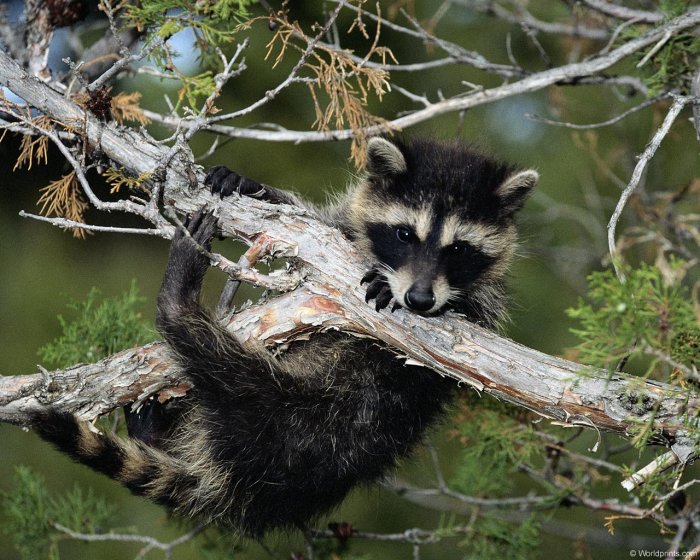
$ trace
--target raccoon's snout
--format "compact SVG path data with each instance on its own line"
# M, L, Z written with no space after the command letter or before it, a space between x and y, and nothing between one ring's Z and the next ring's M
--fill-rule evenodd
M414 284L406 293L404 297L405 304L409 309L421 312L424 312L432 309L436 302L436 298L430 286L424 287L417 284Z

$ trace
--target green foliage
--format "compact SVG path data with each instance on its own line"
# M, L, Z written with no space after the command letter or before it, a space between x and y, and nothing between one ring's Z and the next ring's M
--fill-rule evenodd
M56 522L77 532L95 534L102 532L106 523L113 514L114 508L103 499L95 496L92 489L88 489L86 494L79 486L75 485L72 490L50 501L50 516Z
M196 106L198 99L209 96L215 88L215 81L213 73L208 70L195 76L189 77L181 76L182 86L179 91L178 100L179 105L184 99L190 107Z
M136 308L146 300L140 295L133 281L129 290L120 296L105 299L98 304L100 292L97 288L92 288L83 302L72 301L67 306L75 312L75 318L70 322L60 315L58 317L63 333L60 337L40 348L38 352L42 360L54 367L65 367L81 362L93 362L101 358L128 347L145 343L154 338L154 332Z
M697 66L697 54L700 50L700 37L691 32L683 32L674 34L667 38L663 44L659 43L660 47L648 60L645 59L646 53L642 52L638 56L644 81L649 86L651 95L656 95L666 91L675 91L681 94L690 94L690 83ZM687 9L687 0L664 0L659 3L659 8L667 21L682 15ZM638 30L630 32L634 37L646 29L641 26ZM650 49L657 48L653 45Z
M533 427L531 414L515 407L490 398L481 398L477 403L468 397L456 418L457 427L454 433L463 445L464 449L450 487L467 495L494 498L510 495L518 484L517 473L521 464L529 464L540 456L544 446ZM518 525L484 513L470 521L467 536L459 544L469 550L468 559L514 558L520 560L535 559L540 542L540 525L536 516L532 515ZM462 534L462 528L454 534L449 525L444 528L444 535ZM551 502L556 503L559 498L553 494Z
M232 39L235 25L249 16L248 7L255 3L253 0L220 0L213 2L199 2L193 3L186 0L149 0L149 1L130 4L125 6L127 21L133 26L146 29L148 41L158 38L167 39L176 33L186 28L192 28L195 32L200 45L207 44L216 44L222 41Z
M524 413L492 399L483 399L477 407L466 406L457 417L457 436L464 446L464 451L452 483L455 488L468 495L480 495L492 497L504 495L511 490L515 482L514 474L518 465L541 451L541 442L529 423L521 423L516 416Z
M668 40L668 44L652 57L651 71L644 80L649 87L651 94L655 95L668 90L676 90L681 94L690 94L690 82L696 62L696 53L700 51L700 37L690 33L681 33L673 36Z
M66 536L56 529L54 524L58 524L77 532L88 533L97 533L112 514L112 508L103 500L94 496L91 490L86 495L77 487L63 495L55 497L50 496L42 476L34 473L27 467L18 466L15 473L15 489L13 493L1 494L5 519L3 524L5 532L13 538L20 557L24 560L36 560L42 558L53 560L59 559L58 542Z
M314 541L314 558L318 558L318 560L372 560L371 554L364 554L354 553L350 551L351 545L348 541L343 541L336 539L322 539Z
M659 11L663 13L666 21L667 21L680 16L684 13L687 8L688 2L687 0L659 0Z
M700 333L689 290L677 283L670 283L661 268L642 263L639 268L626 270L627 281L621 283L612 270L592 273L589 277L588 303L581 299L576 307L567 310L568 315L578 321L579 327L571 330L582 341L577 345L578 359L593 366L614 369L618 363L630 357L655 356L648 365L646 375L656 372L661 355L689 367L698 357ZM673 258L669 263L671 272L682 269L683 262Z
M183 0L150 0L145 2L128 3L124 5L124 18L128 26L146 30L145 43L151 45L157 42L163 42L154 48L150 56L157 66L179 80L182 85L179 92L178 108L184 100L192 108L197 106L198 99L209 96L215 89L213 73L207 70L194 76L189 76L179 71L173 60L177 55L170 44L166 46L164 42L180 31L190 29L194 34L194 47L206 66L220 66L221 62L219 57L215 55L215 48L233 41L239 23L249 16L248 7L255 3L253 0L220 0L212 2L191 2Z
M210 527L194 539L191 544L197 551L197 557L203 560L228 560L234 557L234 552L241 552L243 548L240 541L236 536L229 532L224 531L216 527Z
M469 550L468 559L473 560L491 560L495 558L506 558L516 560L528 560L537 557L537 550L540 539L540 524L535 514L528 517L518 525L487 515L482 516L475 522L469 535L460 544Z
M49 519L50 500L47 489L41 476L33 474L28 468L21 466L16 468L15 481L17 488L13 494L3 494L3 507L5 515L4 531L13 538L21 557L29 560L44 557L52 559L57 558L57 551L55 545L50 538L52 531Z

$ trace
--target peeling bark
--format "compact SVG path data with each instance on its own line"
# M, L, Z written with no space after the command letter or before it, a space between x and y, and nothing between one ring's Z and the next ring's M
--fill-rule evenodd
M358 283L368 266L351 243L298 208L232 196L221 202L200 186L204 174L194 167L185 148L179 154L135 131L100 122L42 82L29 76L5 54L0 52L0 81L34 106L63 123L79 123L84 139L120 166L136 174L149 172L162 181L164 204L181 213L190 213L205 205L218 216L222 236L242 239L253 245L257 257L276 246L292 248L290 262L303 281L298 288L229 316L227 328L245 344L280 345L331 329L377 338L396 349L398 358L420 363L485 393L526 408L566 426L580 426L630 435L654 417L653 427L660 439L669 441L682 431L685 418L696 416L699 403L677 388L624 375L613 375L538 352L489 332L452 314L434 318L419 317L403 310L378 312L364 302L364 290ZM0 378L0 421L23 424L29 411L50 403L87 419L152 394L165 398L180 394L187 386L175 369L163 344L156 343L142 347L126 350L94 364L75 366L66 370Z

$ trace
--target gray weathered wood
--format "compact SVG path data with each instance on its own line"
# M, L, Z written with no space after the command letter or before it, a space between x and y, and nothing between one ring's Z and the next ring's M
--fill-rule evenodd
M687 402L686 395L677 388L623 375L585 369L580 365L538 352L484 330L453 315L425 319L402 310L377 312L364 302L364 290L358 283L366 267L354 247L336 231L323 225L300 209L284 206L273 206L256 200L231 197L222 202L208 194L205 189L191 185L183 158L171 158L164 180L164 203L185 214L206 205L218 215L223 236L241 238L261 248L274 243L297 255L290 260L305 280L297 289L237 313L229 322L229 329L246 344L282 344L327 329L337 329L382 340L397 349L397 358L422 363L465 384L569 426L584 426L630 435L655 412L654 429L671 437L682 429L684 415L697 413L698 401ZM159 391L162 398L182 392L182 381L162 344L155 344L118 353L95 364L77 366L63 371L0 378L0 421L22 424L31 409L50 403L88 418ZM167 149L138 132L100 123L47 85L27 75L5 54L0 52L0 81L31 104L61 122L81 123L88 143L101 149L113 162L135 173L154 172L162 165ZM201 183L202 173L197 170L196 177Z

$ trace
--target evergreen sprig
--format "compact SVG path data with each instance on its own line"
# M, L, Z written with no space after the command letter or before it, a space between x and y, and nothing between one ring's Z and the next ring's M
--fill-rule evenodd
M465 494L494 497L506 495L512 489L515 482L514 474L517 470L518 466L541 451L542 446L530 423L519 421L517 417L521 412L500 402L484 399L476 406L464 405L456 418L456 429L454 433L464 447L463 454L452 482L454 487Z
M42 558L59 560L58 542L67 537L55 528L57 524L81 533L98 533L111 516L114 508L101 498L95 496L91 490L84 492L77 486L63 495L51 496L48 490L43 477L25 466L18 466L15 472L15 490L11 493L1 493L4 513L4 531L13 538L20 557L24 560L36 560Z
M700 50L700 37L691 32L681 32L670 35L647 52L641 52L636 55L638 67L644 81L649 88L651 95L657 95L667 91L674 91L680 94L687 95L691 93L691 81L697 67L697 54ZM683 14L689 3L685 0L661 0L658 7L660 12L664 14L664 21L669 21ZM623 39L634 38L642 35L647 29L647 25L636 25L621 33Z
M469 550L468 559L473 560L490 560L496 558L507 558L517 560L530 560L538 557L537 551L540 540L540 522L537 515L531 514L522 523L515 525L491 515L483 515L475 523L470 534L459 544Z
M216 49L234 41L240 23L250 17L248 8L256 2L252 0L219 0L212 2L193 2L182 0L154 0L149 2L128 3L124 5L124 20L127 26L145 30L144 43L148 45L157 44L150 54L151 59L157 67L176 78L181 84L178 97L178 109L185 101L190 108L195 108L199 100L210 95L215 90L214 74L209 68L192 76L179 70L173 60L177 55L171 44L166 43L172 36L186 29L191 30L193 35L193 45L205 68L217 67L221 65L220 57L216 55Z
M93 287L83 302L73 301L66 306L75 312L75 318L69 321L61 315L57 316L64 334L40 348L38 352L42 360L52 367L65 367L82 362L92 362L123 349L148 342L154 338L154 333L148 322L144 320L137 307L146 300L138 294L135 282L131 283L130 289L120 296L107 298L98 303L100 292L97 288Z
M581 340L576 348L579 360L592 366L613 369L620 363L631 358L643 356L652 357L647 363L645 375L659 377L659 364L665 356L669 364L676 363L689 368L698 360L700 345L700 332L689 290L680 283L670 283L660 268L642 262L639 267L625 271L627 280L622 284L612 270L591 273L588 278L589 290L586 300L580 299L577 306L567 310L568 315L576 320L579 326L570 330ZM678 259L670 259L669 264L672 269L680 270L684 262Z

